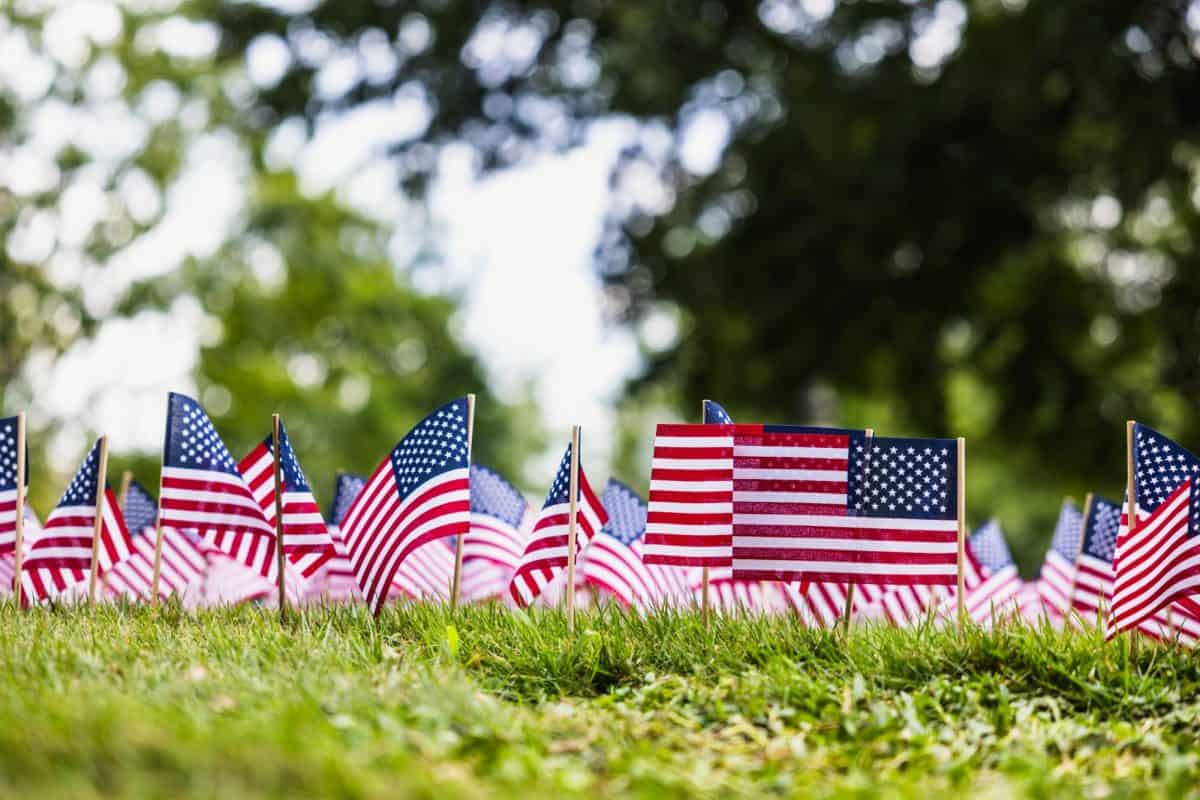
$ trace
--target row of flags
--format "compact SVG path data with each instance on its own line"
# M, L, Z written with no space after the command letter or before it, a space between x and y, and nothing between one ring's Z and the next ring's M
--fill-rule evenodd
M568 446L541 509L531 509L520 492L496 472L471 462L473 397L458 398L435 410L399 441L369 476L339 475L328 521L318 505L286 430L277 419L270 433L242 460L235 460L204 410L191 397L170 394L159 499L134 480L119 499L105 482L105 440L95 444L43 525L27 513L18 582L16 576L18 475L23 469L18 418L0 419L0 581L20 588L23 602L122 598L145 602L177 595L189 606L235 602L366 602L374 613L396 597L468 602L500 601L517 607L608 599L641 611L694 605L709 596L721 612L795 613L812 626L827 627L852 618L884 620L896 626L952 623L959 609L980 625L1015 616L1062 625L1098 620L1111 637L1129 630L1191 644L1200 637L1200 493L1192 491L1200 460L1159 432L1131 425L1129 493L1124 505L1089 495L1082 510L1065 501L1037 580L1021 581L999 524L991 521L961 540L962 440L878 437L870 430L736 424L719 405L706 401L703 424L663 424L656 428L648 502L614 479L597 494L588 482L577 435Z

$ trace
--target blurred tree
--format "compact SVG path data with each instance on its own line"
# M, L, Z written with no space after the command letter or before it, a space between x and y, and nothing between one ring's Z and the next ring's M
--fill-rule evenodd
M580 144L595 120L616 115L629 123L629 145L615 171L612 222L596 256L619 316L632 320L669 308L682 313L678 343L651 359L640 388L673 383L680 412L689 416L702 394L718 397L741 417L855 423L898 432L967 435L971 440L971 508L996 511L1026 533L1019 554L1030 564L1047 535L1061 493L1096 486L1115 494L1121 482L1124 418L1149 418L1187 441L1200 441L1194 398L1200 388L1199 305L1200 163L1200 5L1187 1L940 0L936 3L817 0L582 2L558 3L340 0L293 14L265 4L195 0L189 12L218 20L224 59L274 52L280 69L262 83L254 105L264 130L297 115L313 124L325 114L401 96L425 98L430 118L424 133L393 144L406 186L418 191L436 171L436 146L469 142L484 169L518 163L534 152Z

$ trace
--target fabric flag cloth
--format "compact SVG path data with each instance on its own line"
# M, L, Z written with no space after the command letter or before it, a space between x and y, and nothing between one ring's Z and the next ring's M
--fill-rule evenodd
M1141 424L1135 424L1133 440L1133 495L1129 504L1137 524L1125 528L1118 537L1114 553L1112 598L1108 616L1107 636L1111 638L1121 632L1135 628L1171 603L1200 592L1200 492L1193 492L1193 485L1200 473L1200 459L1162 434Z
M461 396L437 409L415 426L380 463L345 515L341 528L360 589L373 614L379 615L398 568L413 550L436 539L467 534L470 528L467 399Z
M123 500L122 510L128 529L135 535L155 527L158 513L157 502L153 495L135 480L131 480Z
M1068 615L1070 608L1070 595L1075 579L1075 563L1080 551L1083 534L1083 515L1070 500L1065 500L1061 507L1050 545L1043 562L1036 585L1037 592L1042 600L1042 606L1053 621L1061 621Z
M340 525L351 505L366 484L366 477L343 473L338 475L335 484L327 528L334 554L324 569L310 580L306 587L306 600L316 602L344 603L362 599L355 573L351 564Z
M529 528L532 524L532 511L521 492L494 470L473 463L471 467L471 530L464 541L460 599L465 602L480 602L507 596L508 585L520 562Z
M336 527L340 527L353 502L358 496L366 485L366 477L345 473L341 473L336 477L334 493L329 515L329 524Z
M194 399L172 392L169 397L161 483L160 516L161 525L196 531L208 542L265 577L272 578L277 568L275 554L276 527L268 520L232 456L205 412Z
M524 548L521 560L509 584L509 597L519 607L527 607L540 596L547 586L568 565L571 445L568 445L554 480ZM581 462L578 471L578 489L576 527L576 554L582 552L594 535L608 523L608 516L601 502L589 485Z
M15 571L15 540L11 551L4 555L0 555L0 597L13 595ZM23 529L23 555L27 558L30 547L40 534L41 524L36 514L26 501L25 510L25 521Z
M17 427L18 417L0 418L0 557L11 555L15 552L17 487ZM25 484L28 485L28 468L25 477Z
M719 404L714 401L705 399L702 404L703 410L703 419L705 424L717 424L721 425L734 423L728 412Z
M966 591L964 606L969 616L976 624L985 625L1020 612L1017 602L1023 584L1001 528L997 521L991 519L970 536L968 543L970 554L977 564L981 579L976 586Z
M72 587L83 583L85 593L91 570L98 495L101 499L100 505L101 521L98 542L95 547L97 556L97 581L102 580L114 566L130 556L132 542L114 495L108 488L99 486L99 458L100 442L96 441L58 503L47 519L43 529L31 546L22 568L22 584L26 598L41 601L61 596Z
M751 614L776 613L785 609L787 604L780 584L765 581L747 580L734 578L732 567L710 569L709 584L710 602L714 610L728 616ZM703 585L701 569L693 568L688 572L691 589L691 602L698 607L703 601Z
M449 601L455 561L453 538L432 540L412 550L408 556L399 566L392 580L392 596L402 595L417 600L423 599Z
M284 556L300 576L306 580L311 578L334 558L335 551L324 520L283 424L279 424L280 454L280 478L283 489L282 504L282 523ZM276 492L274 470L273 435L269 435L240 461L238 467L268 522L274 527L276 520Z
M158 593L160 599L185 595L189 587L204 576L208 563L205 553L207 548L194 533L180 531L176 528L164 526L162 530L162 544ZM155 533L147 528L145 532L134 537L131 556L114 567L106 580L106 590L111 597L125 597L144 602L152 600L153 572L155 556Z
M644 564L642 556L643 537L646 529L647 505L629 486L611 478L600 496L609 521L591 541L582 555L580 571L583 585L615 598L624 606L646 609L679 604L692 594L685 568Z
M1073 588L1071 595L1071 608L1082 621L1096 620L1103 606L1107 606L1112 590L1112 562L1123 513L1121 505L1095 495L1083 525L1083 535L1075 568Z
M954 585L957 577L957 442L953 440L867 437L865 431L779 426L735 426L734 460L733 577L786 581L803 580L834 583Z
M651 467L647 529L644 539L644 563L669 566L728 567L732 565L733 467L734 424L658 424L656 431Z

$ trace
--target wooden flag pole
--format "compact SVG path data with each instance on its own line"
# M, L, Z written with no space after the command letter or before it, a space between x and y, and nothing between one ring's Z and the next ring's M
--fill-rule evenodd
M1126 424L1127 440L1127 452L1126 465L1127 469L1126 498L1128 531L1127 536L1131 538L1136 530L1138 521L1137 516L1137 505L1135 493L1134 433L1135 421L1128 419ZM1137 648L1137 630L1129 630L1129 654L1131 663L1136 656ZM1116 578L1114 569L1114 583ZM1115 552L1114 554L1114 567L1115 565Z
M1078 566L1079 560L1082 553L1083 543L1087 533L1087 523L1094 500L1094 493L1088 492L1085 497L1082 520L1083 528L1072 565L1071 583L1068 595L1068 601L1064 618L1068 617L1074 610L1074 597L1077 586Z
M852 583L848 583L844 610L843 615L843 628L844 632L848 633L850 629L856 588L856 584ZM874 434L874 428L868 428L864 431L868 446L868 453Z
M965 453L966 445L965 438L959 437L957 441L957 506L958 528L957 569L957 606L959 631L963 629L966 617L965 596L966 523L965 504Z
M103 524L103 512L106 490L107 466L107 436L101 436L99 440L99 452L95 512L90 569L88 591L88 603L90 608L94 603L98 571L98 564L99 542Z
M14 595L17 600L18 608L23 607L21 578L23 566L23 531L26 473L27 468L26 459L26 419L24 411L17 414L17 436L16 440L17 454L17 476L16 501L14 569Z
M568 545L567 575L565 589L569 633L574 633L575 591L576 537L578 502L579 454L580 426L576 425L572 427L569 492Z
M123 514L125 513L128 493L132 480L132 473L129 469L122 472L121 480L117 497L118 505Z
M464 539L466 535L460 535L456 537L455 550L455 561L450 590L450 607L452 612L456 609L459 599L461 588L461 578L463 559ZM471 460L474 417L476 397L472 392L466 395L467 405L467 462L469 471Z
M275 412L272 416L272 436L273 470L275 497L277 581L280 622L286 621L287 605L285 590L285 567L284 544L283 509L282 495L284 490L281 469L281 430L280 415Z

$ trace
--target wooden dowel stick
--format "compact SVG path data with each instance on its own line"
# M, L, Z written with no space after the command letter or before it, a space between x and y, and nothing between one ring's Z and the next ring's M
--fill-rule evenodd
M965 596L966 525L965 498L965 438L959 437L957 441L957 504L958 526L957 569L957 601L958 623L959 631L964 627L966 617Z
M463 559L463 553L465 534L456 537L455 550L455 561L450 590L450 607L453 612L457 607L461 590L461 579ZM467 405L467 452L468 474L470 469L472 446L474 417L476 397L472 392L466 395Z
M94 603L98 571L98 562L99 544L103 523L103 511L106 491L107 463L107 436L101 436L99 440L99 449L95 512L88 590L88 603L90 608Z
M15 531L14 572L14 594L19 609L23 606L23 591L21 583L23 564L23 529L26 494L26 414L22 412L17 415L17 474Z
M843 615L843 629L844 633L848 633L850 629L855 593L856 584L850 583L847 588L845 605Z
M132 472L129 470L124 470L122 474L119 489L117 496L118 505L123 515L126 509L127 498L132 479Z
M272 440L276 527L276 558L279 613L281 623L286 620L287 606L285 580L285 568L283 506L282 494L284 490L281 467L281 428L280 415L275 412L272 416Z
M576 425L572 427L569 493L568 547L567 575L565 588L568 623L568 631L574 634L575 591L576 538L578 495L580 426Z

